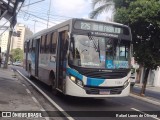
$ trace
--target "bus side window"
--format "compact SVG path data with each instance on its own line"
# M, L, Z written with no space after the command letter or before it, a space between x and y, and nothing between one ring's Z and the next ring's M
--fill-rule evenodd
M48 53L46 52L47 50L47 35L45 35L44 40L45 38L44 43L44 53Z
M35 52L36 42L37 41L33 39L32 42L32 52Z
M44 53L45 49L45 36L46 35L42 36L41 43L41 53Z
M50 53L50 42L52 34L53 33L48 33L47 38L46 49L46 53Z
M57 53L56 52L56 48L57 40L57 32L53 32L55 33L52 33L51 42L50 52L53 54Z
M32 48L32 40L30 40L29 43L29 51L31 54Z

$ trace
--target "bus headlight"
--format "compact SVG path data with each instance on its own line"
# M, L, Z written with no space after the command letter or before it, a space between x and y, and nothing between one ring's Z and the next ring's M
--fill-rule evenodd
M74 83L76 80L77 79L73 76L70 76L70 78Z
M83 82L77 78L73 76L70 75L69 77L71 80L72 81L76 84L81 87L83 87Z
M126 80L124 83L123 87L124 89L128 86L129 82L129 80Z

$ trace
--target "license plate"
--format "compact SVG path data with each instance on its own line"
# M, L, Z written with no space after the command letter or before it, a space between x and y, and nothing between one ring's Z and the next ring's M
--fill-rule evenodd
M99 94L104 95L109 95L110 94L110 90L101 90L100 89Z

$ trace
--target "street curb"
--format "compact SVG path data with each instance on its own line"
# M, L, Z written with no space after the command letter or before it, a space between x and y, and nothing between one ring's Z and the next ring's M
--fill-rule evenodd
M154 92L159 92L156 90L151 89L151 87L146 87L146 91L147 90ZM138 85L136 85L133 87L142 88L142 86Z
M150 98L148 97L143 97L136 95L132 93L130 94L129 95L129 96L142 100L152 104L160 106L160 102L153 100L153 98L148 99Z

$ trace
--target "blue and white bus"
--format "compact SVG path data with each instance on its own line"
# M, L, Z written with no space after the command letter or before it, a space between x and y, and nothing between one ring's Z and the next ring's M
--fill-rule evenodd
M74 18L39 32L30 37L25 41L24 50L25 54L24 65L30 77L34 77L52 87L54 94L59 91L67 95L73 96L84 97L120 97L129 95L130 87L130 81L131 53L131 43L132 39L130 27L118 23L110 22L105 22L93 20L85 19L80 19Z

